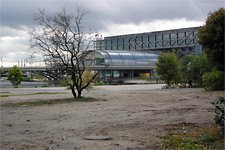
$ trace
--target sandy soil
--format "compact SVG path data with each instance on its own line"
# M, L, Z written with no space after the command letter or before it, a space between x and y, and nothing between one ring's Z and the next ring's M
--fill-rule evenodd
M225 95L222 90L217 92L168 92L134 93L86 93L85 95L93 98L96 100L89 101L37 106L1 107L1 150L24 149L34 150L32 149L44 150L55 145L60 142L65 143L69 142L76 143L78 148L84 150L141 150L156 149L160 140L159 136L165 135L169 130L177 130L174 127L184 124L190 124L196 127L199 127L214 123L214 109L210 102L216 99L216 97ZM1 98L1 102L6 102L6 99L29 100L36 99L42 99L66 98L71 97L71 94L62 94L48 95L28 96L16 96ZM112 140L96 140L92 141L83 139L83 136L100 135L112 137Z

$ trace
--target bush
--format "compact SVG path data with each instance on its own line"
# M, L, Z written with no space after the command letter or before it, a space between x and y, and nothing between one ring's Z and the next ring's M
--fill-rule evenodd
M224 72L220 71L218 71L215 69L214 68L212 72L206 73L204 74L202 79L203 85L205 89L205 90L212 91L219 90L223 90L224 88Z
M96 86L108 85L103 81L99 81L95 83L95 87Z
M218 97L218 100L215 102L211 102L211 105L212 103L215 107L215 117L214 119L217 125L218 124L220 126L220 130L221 130L222 137L224 137L224 113L225 109L224 111L225 105L225 101L224 97Z
M7 77L7 78L15 88L18 87L19 83L20 85L23 79L23 74L17 66L16 65L14 66L8 70Z

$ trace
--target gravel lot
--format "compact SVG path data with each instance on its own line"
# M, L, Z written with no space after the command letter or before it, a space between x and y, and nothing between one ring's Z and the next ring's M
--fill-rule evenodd
M196 127L200 127L214 123L214 109L210 102L215 100L217 96L225 96L224 91L210 92L202 92L202 89L182 89L160 90L161 85L129 85L125 86L111 86L97 87L90 92L84 92L84 97L92 97L93 101L83 101L68 103L62 103L49 105L31 106L1 107L1 150L15 149L44 150L51 148L56 148L61 145L68 146L72 144L76 145L77 149L88 150L139 150L156 149L161 141L158 136L164 135L171 130L177 130L173 127L183 124L190 124ZM36 101L53 100L72 97L71 92L62 88L41 88L37 89L1 89L1 94L6 94L10 97L1 97L0 102L2 104L13 102ZM108 140L85 140L84 137L89 136L105 136L113 138ZM62 92L59 94L46 95L36 94L34 93L47 92Z

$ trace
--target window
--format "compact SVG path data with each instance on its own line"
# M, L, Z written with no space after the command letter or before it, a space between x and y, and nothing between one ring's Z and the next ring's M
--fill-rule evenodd
M112 48L112 50L117 50L117 45L113 45Z
M136 48L134 49L140 50L138 49L142 49L142 44L138 43L137 45L136 43Z
M185 33L186 35L184 36L189 37L192 35L192 32L187 32Z
M127 44L124 44L123 48L124 50L128 50L129 48Z
M148 42L148 36L144 36L143 38L143 42Z
M163 41L163 47L169 46L169 41Z
M150 35L150 36L149 39L150 37L150 42L155 42L155 35Z
M184 39L185 36L184 33L178 33L178 39Z
M148 43L143 43L143 49L148 49Z
M118 45L122 45L123 43L123 39L118 39Z
M178 45L180 46L184 46L184 40L180 39L178 41Z
M111 50L111 46L107 46L106 49L107 50Z
M171 42L173 40L177 40L177 34L171 34Z
M118 45L118 50L123 50L123 45Z
M117 43L117 39L113 39L112 41L112 45L116 45Z
M111 46L111 40L106 40L106 44L108 48L109 47ZM111 48L110 47L110 49L111 49Z
M192 39L188 38L187 40L186 38L186 45L192 45Z
M123 39L124 44L128 44L128 39L126 38Z
M156 41L161 41L162 39L162 35L156 35Z
M163 40L166 41L170 40L169 39L169 34L164 34L163 36Z
M196 31L194 31L194 36L197 36L198 32Z

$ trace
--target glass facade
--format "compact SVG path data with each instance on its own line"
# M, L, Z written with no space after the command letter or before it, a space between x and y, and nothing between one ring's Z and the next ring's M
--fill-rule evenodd
M199 27L194 27L192 28L188 28L172 30L153 32L137 34L127 35L116 36L110 37L106 37L102 40L95 41L95 50L138 50L138 51L142 50L159 51L157 52L170 50L174 49L176 50L178 49L182 49L182 51L186 51L187 54L187 50L190 54L197 54L202 53L202 51L201 47L198 43L198 38L197 36ZM201 48L199 49L197 51L197 48Z
M105 51L101 50L93 50L95 51L90 51L86 56L85 61L86 59L86 65L97 66L95 65L110 66L154 66L158 59L158 55L153 54L144 52L134 51L115 51L109 50Z

